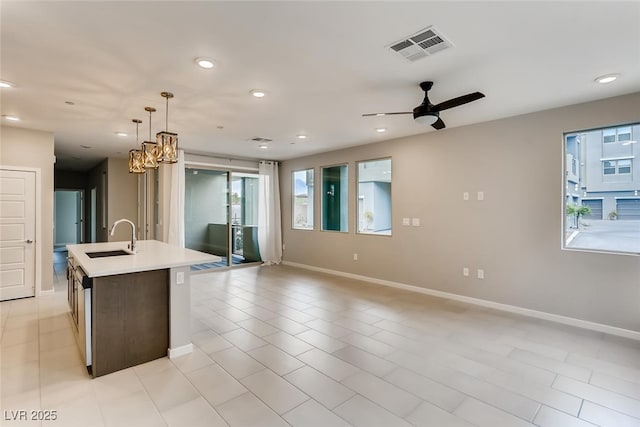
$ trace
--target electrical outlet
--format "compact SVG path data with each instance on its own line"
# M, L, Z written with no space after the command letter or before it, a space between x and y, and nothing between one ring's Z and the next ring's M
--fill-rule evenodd
M416 227L420 226L420 218L412 218L412 226Z
M468 277L469 275L469 269L468 267L464 267L463 270L463 276Z
M409 226L411 225L411 221L410 218L403 218L402 221L402 225L405 226Z
M478 269L477 272L477 278L480 279L484 279L484 270L482 269Z
M177 272L176 275L176 283L177 285L181 285L184 284L184 272Z
M358 260L358 255L359 254L355 253L353 255L353 260L356 261Z
M477 194L477 200L479 201L483 201L484 199L484 192L482 191L478 191Z
M469 192L463 192L463 199L464 201L468 201L469 199Z

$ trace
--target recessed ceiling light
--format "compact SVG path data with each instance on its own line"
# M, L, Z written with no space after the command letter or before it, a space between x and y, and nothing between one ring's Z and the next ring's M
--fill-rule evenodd
M260 98L265 97L266 93L262 90L254 89L250 91L250 93L251 95L257 98Z
M19 117L7 115L6 115L1 116L3 117L7 120L11 121L15 121L16 122L22 120Z
M212 59L204 57L200 57L195 59L196 64L202 68L206 69L210 69L215 67L215 63Z
M115 132L116 135L120 137L124 137L128 136L128 134L124 132Z
M301 134L297 135L297 138L300 139L306 139L307 137L307 135Z
M267 149L268 147L268 145L266 143L262 143L261 145L260 143L258 147L261 149Z
M620 75L618 74L610 74L606 75L600 76L595 79L595 82L603 84L612 82L616 80L617 80Z
M8 88L15 87L15 84L12 83L8 81L0 80L0 88Z
M380 117L380 116L384 116L387 114L383 113L378 113L374 115Z
M387 129L385 128L376 128L376 130L375 128L376 132L381 133L386 132Z

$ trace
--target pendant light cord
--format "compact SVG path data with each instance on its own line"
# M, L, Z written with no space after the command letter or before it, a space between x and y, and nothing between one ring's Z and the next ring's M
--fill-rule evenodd
M166 118L165 127L165 131L168 132L168 102L169 98L167 95L166 100Z

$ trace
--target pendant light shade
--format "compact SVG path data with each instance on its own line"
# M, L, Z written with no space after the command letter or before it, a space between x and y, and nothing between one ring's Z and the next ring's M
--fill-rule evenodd
M144 160L143 154L142 150L133 149L129 151L129 172L136 174L141 174L145 173ZM138 131L139 125L142 121L138 119L132 119L132 122L136 123L136 145L138 142Z
M156 138L158 151L158 162L163 163L176 163L178 160L178 133L168 132L168 102L170 98L173 98L173 94L169 92L162 92L160 95L166 99L166 122L165 131L159 132L156 134Z
M149 112L149 140L143 142L142 145L143 162L145 169L154 169L159 167L158 159L159 155L159 148L156 142L151 141L152 136L151 125L151 114L157 110L152 107L145 107L145 111Z

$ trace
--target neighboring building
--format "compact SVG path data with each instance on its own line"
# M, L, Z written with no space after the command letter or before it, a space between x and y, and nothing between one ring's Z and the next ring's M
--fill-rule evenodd
M566 166L565 175L567 204L580 204L590 207L592 213L587 218L598 219L640 220L640 124L634 124L574 133L566 135Z

